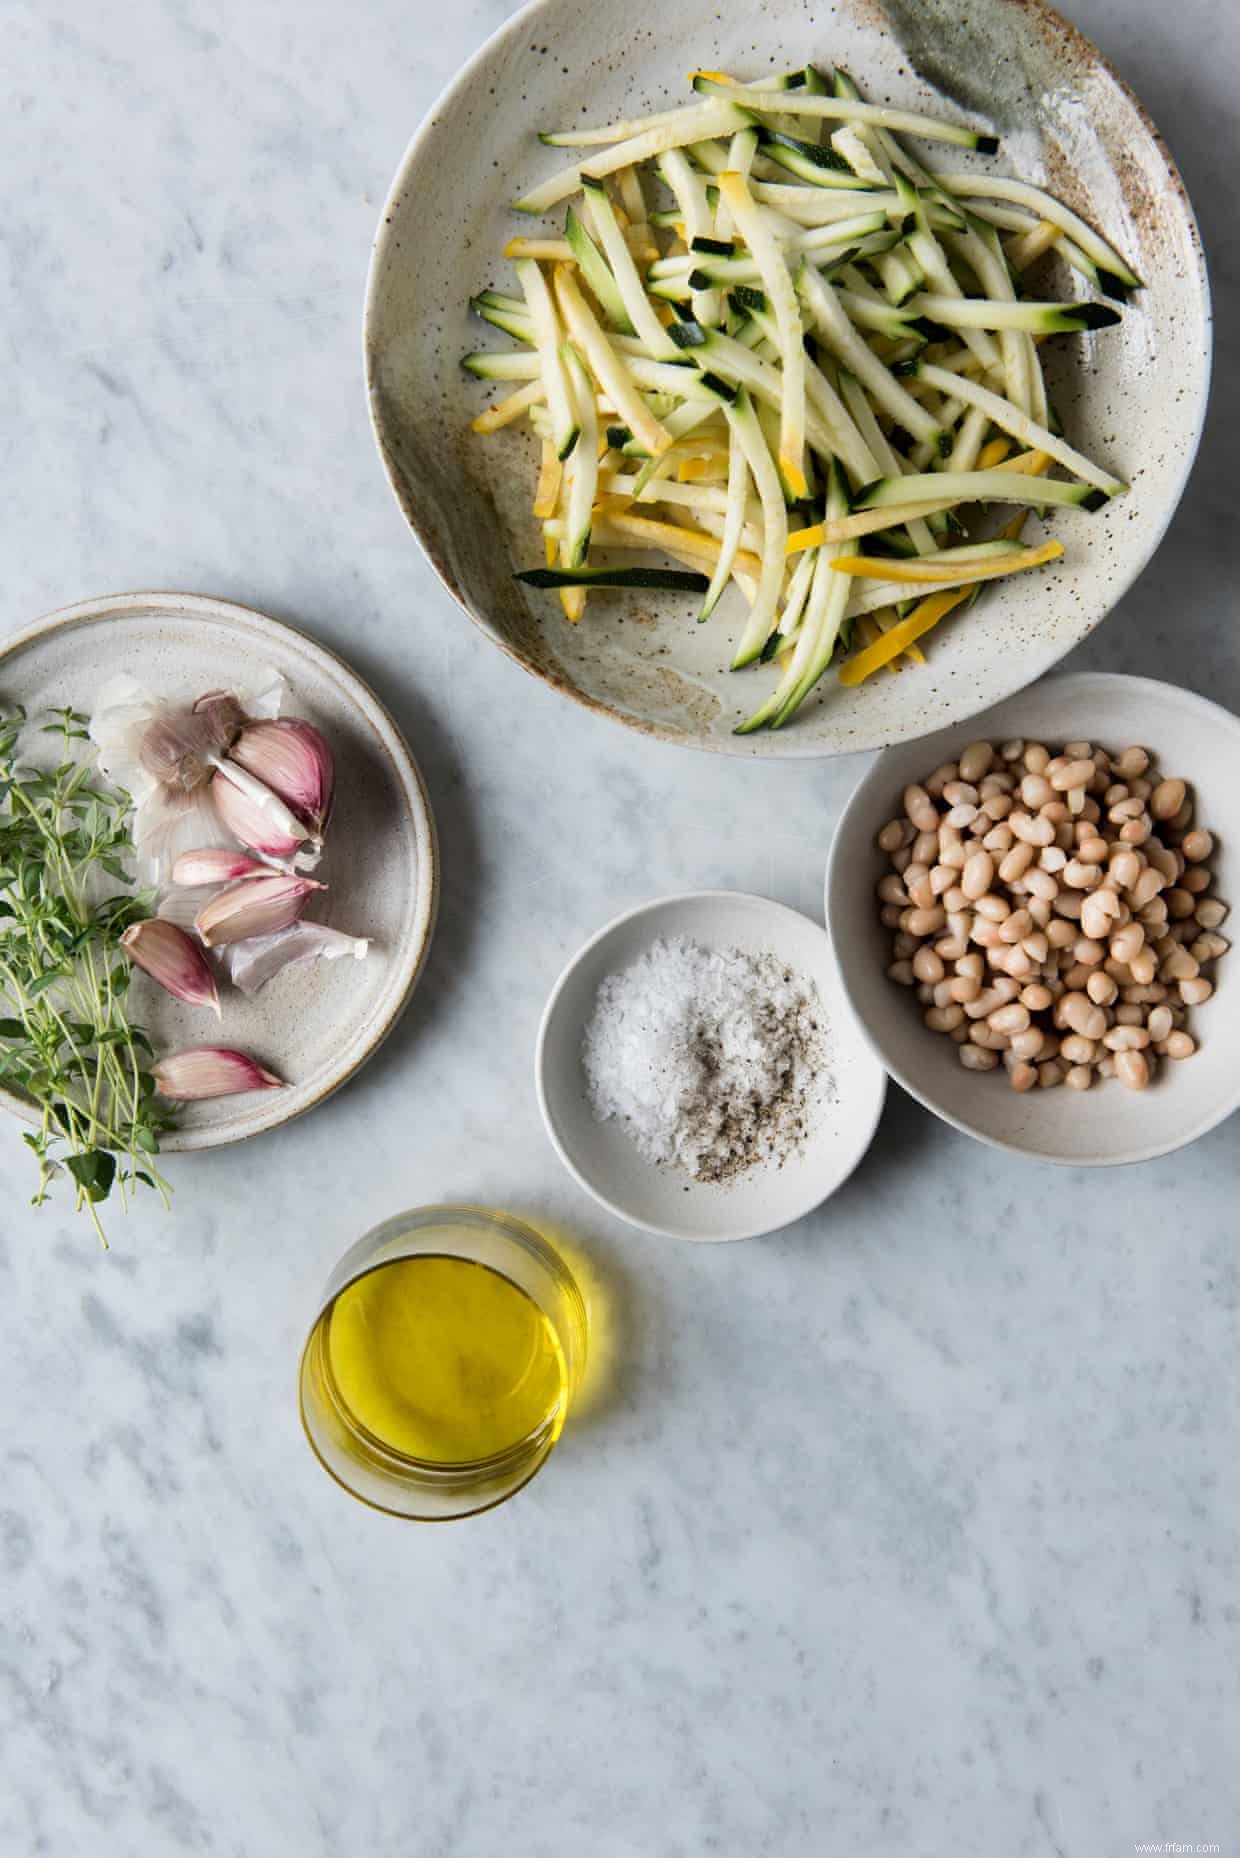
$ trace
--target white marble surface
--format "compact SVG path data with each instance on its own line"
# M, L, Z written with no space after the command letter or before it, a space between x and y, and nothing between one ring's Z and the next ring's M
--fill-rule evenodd
M174 1163L176 1220L143 1210L101 1255L62 1207L34 1215L15 1130L1 1142L0 1849L6 1858L338 1858L560 1858L801 1858L828 1851L1118 1858L1144 1839L1235 1846L1239 1820L1235 1123L1186 1155L1119 1176L1073 1176L997 1158L893 1097L871 1159L827 1211L772 1241L717 1250L659 1243L602 1219L560 1171L537 1123L529 1058L540 1003L564 956L612 912L662 889L737 884L817 910L825 843L856 766L726 765L644 742L570 708L502 659L450 608L401 523L372 450L361 385L359 315L370 233L388 177L424 106L507 10L499 0L446 12L421 0L8 0L0 138L6 626L90 593L144 585L216 591L290 617L346 652L392 702L428 772L444 840L446 904L427 978L397 1038L357 1083L318 1115L248 1149ZM443 1531L406 1528L352 1506L317 1469L298 1434L294 1358L320 1279L359 1230L400 1205L444 1195L496 1200L576 1229L607 1289L607 1384L531 1489L491 1517ZM1222 314L1218 388L1204 460L1157 563L1076 662L1176 676L1240 708L1234 591L1235 190L1240 63L1227 0L1076 0L1076 15L1118 62L1170 137L1202 215Z

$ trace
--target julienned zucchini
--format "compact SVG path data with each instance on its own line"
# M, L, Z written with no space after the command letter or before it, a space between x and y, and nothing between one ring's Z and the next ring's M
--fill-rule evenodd
M1105 494L1089 484L1052 480L1000 469L978 471L913 474L884 478L857 490L851 498L851 508L859 511L949 498L964 503L1003 501L1031 505L1057 505L1095 511L1109 501Z
M963 611L984 581L1035 568L1064 554L1060 541L971 540L960 516L1011 503L1047 516L1062 508L1098 509L1126 485L1068 444L1047 398L1037 344L1044 336L1104 332L1121 319L1109 304L1041 300L1032 266L1053 248L1096 290L1125 298L1140 282L1119 252L1041 188L987 172L936 172L903 145L904 133L992 153L987 132L867 102L846 72L806 68L746 85L716 71L692 74L699 99L687 107L542 138L580 154L515 204L529 214L565 203L564 223L511 242L521 295L483 289L469 307L517 345L465 356L464 367L502 390L471 424L486 433L528 417L542 448L535 508L548 562L518 575L525 584L557 591L568 619L581 620L591 587L694 593L705 621L733 582L750 608L734 647L733 666L776 661L778 683L741 728L784 727L839 652L864 647L856 682L896 663L906 639L898 618L915 606L919 634L950 610ZM679 567L601 567L589 559L597 549L661 550ZM659 198L642 184L647 162L669 191ZM918 584L959 592L918 601Z
M586 587L627 588L695 593L703 593L710 587L706 574L678 570L634 567L630 568L580 568L572 570L544 568L521 571L513 575L516 580L539 589L554 589L577 586Z

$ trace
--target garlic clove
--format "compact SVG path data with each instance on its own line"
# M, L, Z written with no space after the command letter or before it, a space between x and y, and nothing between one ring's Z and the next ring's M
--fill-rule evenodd
M311 832L290 810L281 798L241 766L225 758L218 765L211 783L211 796L226 829L245 845L271 858L290 860L313 838Z
M222 847L200 847L183 853L176 859L171 872L171 882L176 885L190 887L225 883L242 877L267 873L270 868L259 859L245 852Z
M230 758L270 788L314 834L321 837L330 815L334 796L334 758L330 747L320 731L302 718L252 721L242 730L230 749Z
M299 918L311 893L326 887L312 879L280 872L267 872L262 875L245 877L228 886L206 903L195 918L194 927L205 946L210 948L285 929Z
M162 1058L152 1066L152 1075L159 1093L171 1101L190 1101L207 1099L283 1086L284 1081L261 1065L249 1055L235 1049L204 1047L190 1049Z
M173 996L191 1005L210 1007L219 1016L221 1012L215 981L202 950L181 927L160 917L133 923L120 937L120 944L132 962Z

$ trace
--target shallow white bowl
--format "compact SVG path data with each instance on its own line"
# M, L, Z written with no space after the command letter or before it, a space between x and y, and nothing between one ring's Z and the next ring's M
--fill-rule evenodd
M1214 891L1225 900L1235 899L1240 881L1240 720L1220 707L1172 685L1132 676L1087 673L1050 678L963 725L885 752L859 783L837 826L826 873L826 917L845 987L876 1054L897 1081L936 1115L993 1146L1067 1166L1107 1166L1141 1161L1176 1150L1204 1134L1240 1105L1240 966L1232 952L1218 962L1216 994L1190 1016L1189 1027L1200 1048L1190 1060L1160 1064L1154 1084L1137 1094L1113 1080L1096 1084L1084 1095L1063 1088L1013 1093L1003 1072L972 1074L961 1068L950 1040L925 1030L914 994L886 979L891 934L878 923L875 885L889 864L875 842L882 824L899 813L902 791L976 740L1027 739L1054 745L1086 739L1113 752L1134 743L1152 750L1163 773L1187 778L1196 798L1198 820L1216 836Z
M818 756L874 748L946 726L1028 684L1095 628L1150 559L1176 506L1198 445L1209 379L1210 300L1196 224L1180 178L1148 115L1093 45L1043 0L831 0L813 7L777 0L758 9L687 0L672 8L640 0L618 12L610 0L537 0L505 22L440 98L410 144L381 214L368 285L364 341L371 413L385 467L404 513L444 585L484 633L532 672L587 706L661 738L744 757ZM751 76L810 62L847 68L870 96L995 129L1002 141L996 160L917 145L931 165L996 167L1045 184L1111 238L1147 282L1117 327L1047 345L1050 392L1071 441L1132 483L1130 492L1093 516L1067 511L1052 525L1068 551L1053 567L992 585L975 608L944 624L928 644L929 666L912 677L872 679L850 690L829 674L788 728L738 737L732 731L776 682L773 666L728 672L744 602L730 589L709 625L696 627L684 595L593 593L584 624L568 625L554 595L519 587L512 570L542 562L540 534L529 510L538 456L531 435L519 425L482 439L467 427L491 395L458 365L466 350L510 344L468 314L471 293L514 283L501 251L511 235L563 230L562 208L535 222L509 210L512 198L572 162L571 152L539 146L535 131L683 105L691 63ZM1078 276L1054 264L1037 282L1051 296L1080 295Z
M849 1009L825 932L801 913L759 896L715 890L662 898L619 916L594 936L567 966L551 994L539 1029L535 1065L537 1093L546 1128L565 1166L596 1200L623 1220L664 1236L703 1241L747 1239L771 1232L809 1213L841 1185L867 1151L882 1109L887 1080ZM700 1183L682 1173L645 1162L619 1121L598 1122L589 1105L582 1059L583 1036L601 981L644 955L657 938L678 936L715 948L737 947L752 953L772 952L817 987L823 1006L827 1060L818 1095L810 1110L810 1136L803 1151L779 1167L763 1165L726 1184Z

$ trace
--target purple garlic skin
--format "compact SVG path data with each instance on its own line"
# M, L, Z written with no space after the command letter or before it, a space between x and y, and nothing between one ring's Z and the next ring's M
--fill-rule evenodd
M287 860L298 854L311 838L310 832L275 793L238 766L236 777L229 774L231 763L227 760L214 774L211 785L211 798L224 825L241 843L271 859Z
M330 747L318 728L299 718L282 718L246 723L229 750L231 758L278 795L315 837L321 837L330 818L334 797L334 759Z
M190 1049L162 1058L151 1067L158 1093L171 1101L196 1101L273 1088L283 1087L283 1080L266 1069L248 1054L229 1048L204 1047Z
M244 852L221 847L202 847L182 853L174 863L171 874L172 883L183 888L226 883L247 876L265 874L270 868L259 859Z
M201 948L187 933L176 925L160 918L152 918L131 925L120 938L120 944L132 962L173 996L191 1005L209 1007L219 1016L221 1012L215 980Z

